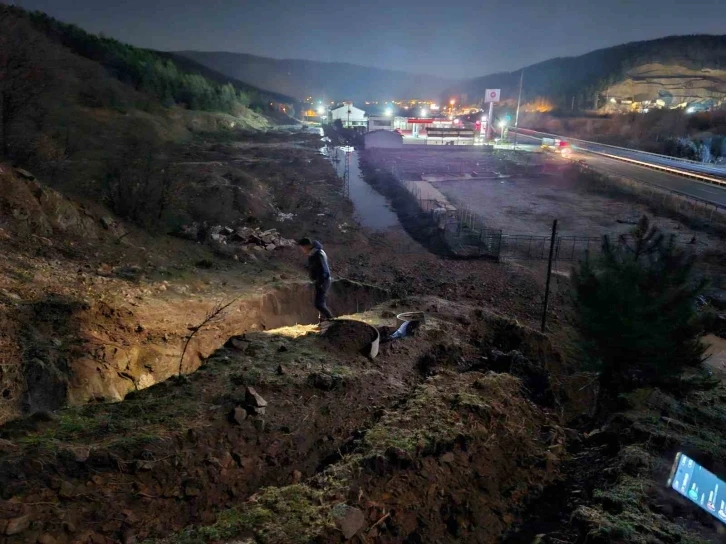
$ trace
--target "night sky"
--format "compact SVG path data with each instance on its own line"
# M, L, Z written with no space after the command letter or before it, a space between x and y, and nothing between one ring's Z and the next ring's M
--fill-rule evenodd
M368 0L351 2L326 0L22 0L15 3L27 9L37 9L96 33L100 32L135 45L164 50L232 51L273 57L345 62L452 77L473 77L503 70L512 70L553 57L577 55L606 46L676 34L726 34L726 18L723 0L526 0L459 0L452 2L417 0Z

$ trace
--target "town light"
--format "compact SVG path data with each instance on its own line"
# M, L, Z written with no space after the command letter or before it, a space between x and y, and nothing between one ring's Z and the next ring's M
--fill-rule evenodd
M453 106L454 106L455 102L455 100L453 99L450 100L450 105Z

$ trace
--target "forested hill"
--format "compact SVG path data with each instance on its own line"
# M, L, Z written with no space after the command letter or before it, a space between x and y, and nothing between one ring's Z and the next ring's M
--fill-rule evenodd
M602 93L611 86L627 78L631 70L646 65L670 65L690 70L726 69L726 36L700 35L664 37L660 39L630 43L595 51L576 57L556 58L524 68L524 101L531 101L538 97L546 98L558 106L570 106L573 96L577 105L585 107L594 103L596 94ZM483 96L486 88L502 88L502 99L516 99L522 70L498 73L460 82L449 87L441 96L466 94L471 102Z
M107 37L93 35L77 26L61 22L41 12L28 12L17 7L0 4L0 9L7 16L28 19L34 27L56 42L66 47L76 54L99 63L120 81L156 98L165 106L180 105L196 110L225 112L231 113L237 105L250 106L262 113L270 108L270 102L291 105L296 102L293 98L278 93L268 92L251 85L223 75L193 61L173 55L135 47Z
M338 62L325 62L291 59L277 59L237 53L220 52L184 51L177 54L194 60L231 77L237 78L263 88L270 89L302 99L307 97L357 101L370 100L387 100L407 98L431 98L436 96L453 81L432 75L415 74Z

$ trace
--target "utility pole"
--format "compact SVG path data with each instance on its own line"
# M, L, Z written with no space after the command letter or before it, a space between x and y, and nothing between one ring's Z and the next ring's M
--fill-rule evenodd
M545 292L544 304L541 323L541 332L545 334L546 328L546 323L550 288L552 267L557 230L557 218L553 222L551 240L548 263Z
M489 102L489 110L487 122L487 142L491 141L492 137L493 114L493 102Z
M514 147L515 152L517 147L518 129L518 121L520 109L522 93L524 69L522 69L520 80L519 92L518 99L517 108L515 116L515 124Z
M574 95L572 98L571 112L572 111L574 111L575 97Z

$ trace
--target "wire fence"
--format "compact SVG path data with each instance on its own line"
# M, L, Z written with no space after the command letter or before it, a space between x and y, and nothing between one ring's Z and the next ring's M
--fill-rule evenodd
M399 168L395 165L391 165L391 173L399 184L406 188L416 201L420 213L437 226L446 246L452 255L463 258L481 258L495 260L526 260L531 261L548 260L552 237L548 235L524 234L508 234L499 229L490 227L481 216L466 206L453 206L448 199L429 183L418 181L401 181L399 177ZM565 235L555 237L553 251L553 262L577 262L602 251L603 236ZM404 253L412 253L426 251L419 243L399 250ZM613 239L617 234L609 233Z
M440 230L446 245L454 256L465 258L486 258L496 260L548 260L552 236L527 234L506 234L502 230L489 227L481 216L466 207L453 207L443 195L439 198L431 198L431 193L416 182L404 182L403 184L416 200L420 212L429 216ZM553 261L579 261L590 255L601 252L602 236L557 236L555 239Z
M551 236L539 235L503 235L499 258L515 260L548 260L552 240ZM553 261L579 261L590 255L601 252L603 237L575 236L556 236L554 246Z

